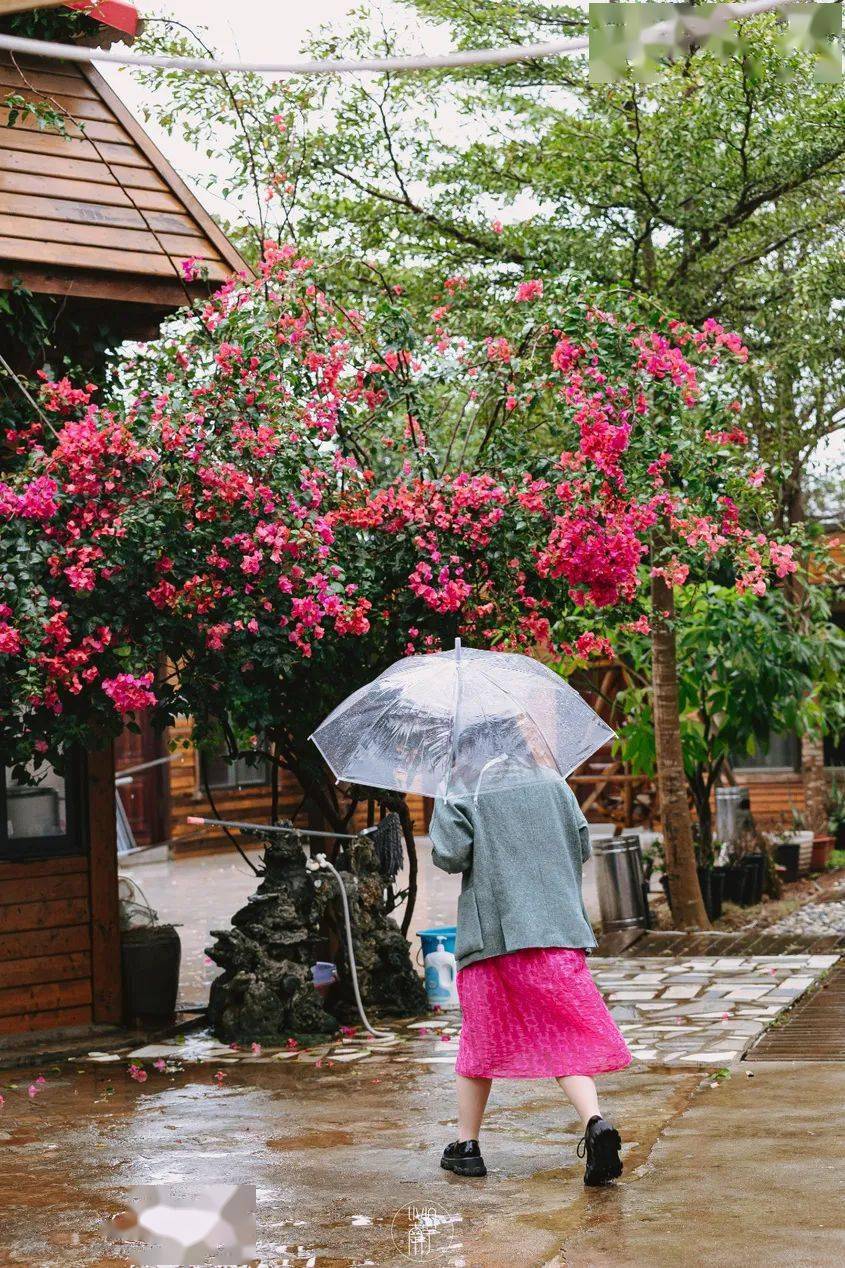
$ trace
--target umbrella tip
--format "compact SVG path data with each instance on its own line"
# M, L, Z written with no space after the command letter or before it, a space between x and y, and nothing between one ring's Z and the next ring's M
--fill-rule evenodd
M460 637L456 637L454 643L454 647L456 659L460 660L461 646L462 646Z

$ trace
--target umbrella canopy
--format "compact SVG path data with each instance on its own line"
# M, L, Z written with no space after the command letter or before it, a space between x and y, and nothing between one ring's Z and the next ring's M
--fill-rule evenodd
M462 648L458 639L453 651L403 658L341 703L311 736L338 780L448 799L566 776L613 737L614 732L566 682L546 666L524 655Z

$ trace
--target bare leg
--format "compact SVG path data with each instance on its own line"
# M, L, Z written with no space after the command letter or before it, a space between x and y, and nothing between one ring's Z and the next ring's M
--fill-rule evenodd
M472 1078L456 1075L459 1141L478 1140L482 1121L493 1080L486 1078Z
M590 1119L600 1113L596 1087L593 1079L587 1076L574 1075L557 1078L557 1082L576 1110L581 1118L585 1128Z

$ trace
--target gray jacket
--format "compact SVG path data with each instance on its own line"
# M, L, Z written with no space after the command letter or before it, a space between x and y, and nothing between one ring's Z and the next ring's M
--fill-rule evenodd
M590 844L586 821L570 788L561 778L552 781L436 803L430 827L434 864L449 873L462 873L462 889L458 904L457 967L519 949L549 947L590 948L596 945L581 894L582 862L590 856Z

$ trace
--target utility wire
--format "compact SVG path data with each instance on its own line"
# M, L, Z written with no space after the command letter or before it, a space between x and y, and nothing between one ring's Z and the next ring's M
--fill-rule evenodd
M441 55L394 56L390 57L316 59L288 62L247 62L229 59L204 58L134 53L123 48L106 49L0 34L0 49L32 56L207 73L252 73L282 75L330 75L344 73L380 73L510 64L586 51L589 47L589 35L575 36L549 42L484 49L461 50ZM791 0L742 0L742 2L718 5L704 17L692 11L679 9L676 15L644 30L641 38L647 42L676 41L685 36L699 38L722 30L725 23L790 6Z

